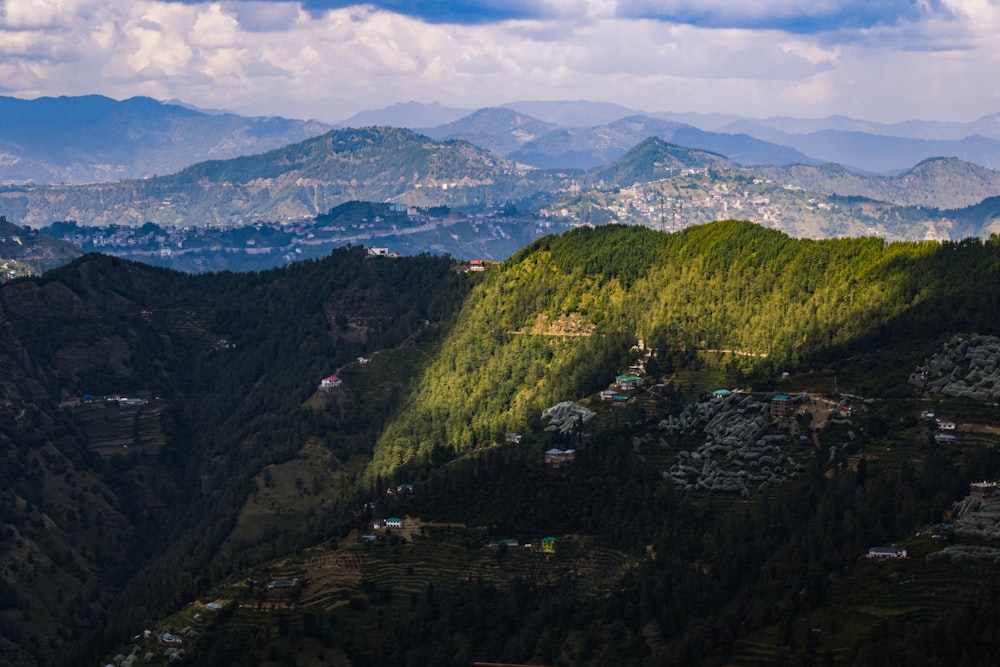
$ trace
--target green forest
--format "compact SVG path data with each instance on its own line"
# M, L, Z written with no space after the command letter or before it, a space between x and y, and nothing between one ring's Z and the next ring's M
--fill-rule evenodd
M630 350L640 340L668 364L673 356L682 359L699 350L725 350L733 374L763 388L780 371L797 368L820 368L839 355L848 355L915 336L930 339L954 331L995 331L999 323L994 291L969 289L970 284L992 284L1000 270L1000 246L996 241L951 243L887 243L879 239L797 240L750 223L728 220L667 235L640 227L582 228L558 237L545 237L516 254L474 288L458 316L458 325L401 414L384 433L375 452L375 473L386 474L442 445L462 452L507 431L525 429L533 416L557 401L591 395L608 384L616 368L628 367ZM574 322L567 332L552 323Z
M371 257L359 246L266 272L188 275L91 253L45 275L0 285L0 547L5 571L0 596L0 665L101 665L134 653L135 664L254 665L468 665L475 661L552 665L983 664L996 642L996 567L991 561L949 562L927 558L956 539L938 531L974 481L1000 477L996 408L971 399L930 393L907 382L914 368L957 334L1000 335L999 283L1000 241L888 243L876 238L798 240L747 222L723 221L668 234L638 227L606 226L547 236L480 274L446 257ZM729 405L760 430L746 447L783 461L782 475L741 495L679 485L669 472L719 442L708 417L681 431L662 424ZM937 411L973 429L958 447L941 447L924 413ZM542 411L568 400L589 414L567 429L554 428ZM646 382L609 403L598 394L632 367ZM912 557L888 563L863 558L870 546L906 543ZM778 392L798 397L794 417L772 418L766 406ZM850 407L843 418L819 417L826 405ZM546 458L552 449L574 451L562 464ZM727 404L710 398L719 389L736 390ZM342 384L321 390L320 381L334 374ZM400 529L380 524L386 517L402 517ZM162 640L188 629L181 645Z

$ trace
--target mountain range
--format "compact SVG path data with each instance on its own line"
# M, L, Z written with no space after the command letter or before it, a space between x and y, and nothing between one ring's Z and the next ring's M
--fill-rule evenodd
M74 221L84 228L92 225L237 226L253 223L311 220L352 199L424 207L448 206L489 213L513 202L519 211L563 225L615 222L661 226L668 212L673 229L727 217L744 217L800 236L817 237L879 233L890 239L955 238L990 235L994 230L989 206L969 210L958 217L953 213L1000 193L996 171L957 160L930 160L899 176L862 176L834 166L742 167L720 154L677 146L652 137L643 141L614 162L587 170L536 169L460 140L435 140L403 128L342 129L258 155L200 163L169 176L82 186L0 186L0 200L14 221L39 228L56 221ZM420 224L408 219L399 223L405 227ZM271 253L276 259L288 251Z
M835 162L857 171L884 173L904 170L925 159L937 157L956 157L994 168L1000 167L996 143L1000 138L1000 114L989 115L967 123L912 120L898 123L880 123L839 116L817 119L774 117L764 119L748 118L733 114L703 114L637 110L618 105L580 101L558 102L516 102L504 105L506 109L542 122L552 123L582 139L589 131L601 135L600 126L611 125L625 118L640 117L677 124L683 128L666 126L660 138L690 147L718 150L737 162L743 163L742 151L747 150L746 164L781 163L775 158L762 159L762 149L766 148L783 161L804 154L807 162ZM378 125L383 123L425 130L451 124L474 113L469 110L409 103L405 108L419 123L409 122L398 106L365 112L364 120ZM465 139L475 143L497 133L494 128L484 128L481 138L460 127ZM548 160L547 167L560 153L547 148L539 155L529 154L534 160ZM682 130L683 140L670 137L665 132ZM575 154L560 156L563 167ZM341 124L352 124L352 118ZM713 148L707 141L717 142Z
M213 159L226 159L279 147L328 131L331 127L314 121L291 120L278 117L249 118L227 113L209 113L144 97L137 97L119 101L102 96L91 95L80 97L40 98L29 100L0 96L0 182L67 183L71 184L105 182L173 173L196 162Z
M642 114L605 120L628 110L613 105L578 103L518 103L509 108L482 109L420 131L388 126L327 130L321 125L276 119L248 119L140 98L118 102L98 97L2 101L14 110L0 128L54 163L117 163L123 171L180 158L197 159L200 150L246 152L273 142L281 145L265 152L197 162L170 174L83 184L9 183L0 187L2 213L17 225L66 231L63 240L183 268L265 268L308 256L341 242L381 239L407 252L451 252L460 257L494 259L541 233L583 224L640 224L668 230L725 218L744 218L802 237L878 234L890 240L986 237L996 231L993 197L1000 196L1000 180L995 169L957 158L930 158L901 171L876 175L832 163L822 163L787 145ZM947 135L943 127L913 123L900 128L833 118L832 127L805 134L785 130L813 130L813 122L773 119L760 122L754 131L782 141L826 133L854 133L867 148L851 149L849 140L840 141L845 157L903 155L910 149L874 150L888 141L943 148L947 140L988 150L991 139L932 140L867 134L859 130ZM424 228L419 215L394 218L392 229L313 229L311 221L351 201L391 203L398 207L455 208L457 214ZM448 109L410 104L392 111L427 118ZM217 227L217 243L173 230ZM717 127L752 129L746 119L711 117ZM115 229L153 224L143 240ZM256 225L257 234L232 234L229 228ZM86 239L83 231L94 225L105 229ZM299 142L283 143L294 134L312 134ZM483 215L491 219L484 228L474 220ZM987 132L988 117L975 125ZM235 135L257 142L239 144ZM518 214L495 217L503 209ZM599 125L570 125L599 120Z
M412 129L436 139L459 138L531 165L543 167L593 167L616 159L641 140L653 135L682 146L720 152L741 165L836 162L856 171L883 173L902 171L927 158L956 157L990 167L1000 167L996 142L1000 140L998 116L988 116L969 123L911 121L893 124L875 123L837 116L824 119L767 118L753 119L734 115L645 112L607 103L523 101L489 109L467 109L412 102L360 113L340 123L339 127L391 126ZM332 127L318 122L275 118L247 118L221 111L200 110L176 101L163 102L141 97L120 101L94 95L26 100L0 96L0 182L93 183L170 174L199 161L229 158L266 151L327 132Z

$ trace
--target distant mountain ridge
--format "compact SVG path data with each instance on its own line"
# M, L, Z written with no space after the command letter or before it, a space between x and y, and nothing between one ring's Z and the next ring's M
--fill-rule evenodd
M858 196L906 205L940 208L960 208L969 206L1000 193L1000 170L983 166L955 158L931 158L923 161L907 171L895 176L861 176L837 164L770 166L756 167L755 172L778 181L821 193L830 193L847 196Z
M824 129L802 134L792 133L741 123L737 127L762 140L791 147L824 162L834 162L855 170L885 174L904 170L921 161L937 157L954 157L992 168L1000 168L1000 139L978 135L970 135L955 139L929 139L877 134L856 130Z
M412 101L404 103L398 103L385 108L362 111L334 124L341 128L390 125L410 129L440 125L456 121L474 112L476 109L448 107L439 103L424 104Z
M747 165L761 164L816 163L814 159L798 151L759 140L747 135L729 135L703 131L691 126L637 115L627 117L606 125L576 130L571 129L553 132L527 144L510 156L538 166L557 167L575 166L588 168L605 164L625 154L627 150L651 136L688 148L713 152L724 155L735 163ZM575 164L572 156L579 156ZM589 163L585 156L593 156Z
M1000 168L1000 114L988 115L970 122L952 122L912 120L894 123L882 123L841 116L814 119L785 117L751 118L734 114L650 111L641 111L616 104L584 101L523 101L499 105L515 113L558 126L550 137L538 137L539 145L523 146L509 156L539 167L592 167L612 161L650 134L633 138L631 145L608 144L606 134L624 119L639 116L675 124L653 131L659 138L688 147L721 152L740 164L775 164L836 162L856 171L876 173L900 172L923 160L938 157L955 157L989 167ZM439 138L459 137L481 146L497 145L497 127L481 127L478 135L467 118L478 112L461 115L461 109L412 102L356 116L374 124L391 124L414 128ZM437 125L426 121L430 117L443 118ZM461 127L461 133L451 133L450 126Z
M611 162L650 135L684 146L721 153L738 163L748 165L836 162L858 172L895 173L933 157L953 157L1000 169L1000 114L988 115L968 123L913 120L895 123L880 123L839 116L817 119L777 117L759 119L730 114L681 113L639 110L611 103L582 101L520 101L482 110L411 102L360 112L338 124L342 127L394 126L417 130L438 140L458 138L539 168L590 168ZM178 101L162 102L143 96L120 101L98 95L24 100L0 96L0 183L96 183L169 174L199 162L261 153L325 133L334 127L323 123L274 117L250 118L215 109L201 109Z
M146 97L136 97L121 101L97 95L80 97L45 97L29 100L0 96L0 182L79 183L105 182L173 173L195 162L211 159L226 159L276 148L327 132L330 126L314 121L291 120L278 117L249 118L227 113L206 113L175 104L168 104Z
M460 139L505 155L516 153L523 146L560 129L559 125L534 118L509 109L500 107L481 109L455 121L434 127L418 129L421 133L438 140Z
M75 186L0 186L0 201L11 219L37 227L59 220L74 220L85 225L130 224L203 225L240 224L260 219L275 220L311 218L349 200L406 203L416 205L497 205L562 186L565 176L525 168L495 153L460 141L438 142L403 128L380 127L331 131L323 135L257 155L198 163L169 176L107 184Z
M613 162L590 170L536 169L461 140L438 141L404 128L379 127L339 130L260 155L199 163L170 176L85 186L0 186L0 206L17 223L38 227L69 219L84 226L122 224L136 226L149 222L164 226L236 226L261 221L308 220L350 200L388 202L422 207L453 206L495 210L515 202L519 211L570 216L559 225L577 219L580 224L614 221L654 225L668 218L673 228L729 217L742 217L775 226L797 236L817 238L852 233L876 234L882 228L891 239L955 238L992 233L993 218L976 219L975 212L963 214L960 221L945 211L935 217L931 209L961 209L1000 192L1000 182L993 170L956 160L931 160L902 177L864 177L836 165L744 168L720 153L687 148L651 136ZM867 206L829 201L831 195L894 201ZM755 173L770 180L770 185L757 184ZM677 178L697 180L681 187ZM615 189L627 189L634 194L614 194ZM889 217L871 218L872 210Z

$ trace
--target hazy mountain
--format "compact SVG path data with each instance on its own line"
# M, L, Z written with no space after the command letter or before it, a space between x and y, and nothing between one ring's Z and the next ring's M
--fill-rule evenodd
M81 97L39 98L32 101L0 96L0 182L73 183L102 182L172 173L197 162L210 159L224 159L265 151L329 131L327 125L275 117L248 118L232 114L205 113L143 97L120 101L93 95Z
M526 115L562 126L583 128L606 124L642 112L613 103L579 100L581 101L524 101L507 103L502 106Z
M521 147L556 129L558 125L531 117L506 108L484 108L455 121L434 127L418 130L423 134L439 140L460 139L507 156L515 152Z
M992 114L971 122L928 121L915 119L894 123L882 123L851 118L844 116L834 116L818 119L804 119L788 117L771 117L763 119L735 118L727 124L716 127L719 131L734 132L745 132L754 136L770 139L779 136L772 133L806 134L829 130L932 140L957 140L977 135L996 139L1000 138L1000 114ZM696 125L701 127L700 123L692 121Z
M748 220L799 238L877 235L888 240L959 239L970 236L987 237L996 230L996 210L988 205L957 209L955 193L967 182L985 196L997 192L994 172L970 163L941 159L929 161L901 177L863 177L836 166L746 169L718 154L679 147L652 136L611 164L547 181L554 190L502 208L402 208L384 203L351 201L315 218L292 223L261 220L255 224L217 227L163 227L149 223L131 227L91 227L59 222L40 230L85 249L186 271L261 270L327 255L334 248L357 243L385 246L400 254L447 254L457 258L501 261L537 237L585 224L638 225L672 231L729 218ZM912 205L876 200L876 196L902 201L913 198ZM542 172L531 175L539 183L547 182Z
M510 153L510 157L527 164L545 168L572 167L589 168L608 163L648 137L654 136L681 146L723 154L739 164L765 164L810 163L816 161L796 150L762 141L746 135L734 135L706 132L691 126L646 116L631 116L608 124L586 128L561 128L525 144L518 150Z
M9 218L23 224L41 227L57 220L73 220L82 224L114 224L210 225L311 218L349 200L396 201L417 205L498 205L559 187L566 179L561 174L526 170L507 158L461 141L439 142L405 129L385 127L335 130L321 136L258 155L200 163L168 176L106 184L75 186L0 186L0 197Z
M1000 195L1000 171L954 158L933 158L921 162L911 169L894 176L874 176L858 174L836 164L815 165L757 166L754 171L782 183L793 185L813 192L862 197L901 204L946 209L970 206L988 197Z
M607 164L619 158L629 150L649 137L658 137L668 141L680 125L643 116L631 116L607 124L583 128L560 128L524 145L510 157L540 167L567 167L592 168Z
M879 234L891 239L958 238L965 234L989 234L993 220L957 223L943 209L965 207L979 198L998 194L994 171L956 160L931 160L900 177L862 177L836 165L782 168L742 167L719 153L682 147L651 136L612 162L589 171L528 169L509 159L462 141L440 142L402 128L343 129L265 154L197 164L171 176L90 186L0 187L0 200L13 221L39 227L65 219L88 225L156 223L161 226L207 226L310 219L348 201L396 202L414 206L465 206L495 208L516 201L521 215L543 210L556 213L553 224L617 222L677 228L728 217L747 218L798 236L817 238L850 234ZM412 251L457 252L451 241L433 241L434 234L461 235L461 256L482 248L482 256L498 258L496 252L476 243L478 234L493 248L512 248L489 240L504 235L494 224L451 227L452 222L434 224L435 232L407 219L397 230L362 229L322 235L328 244L394 236L393 242ZM276 230L273 244L266 233L254 242L275 252L274 258L262 257L272 265L286 255L297 257L303 240L290 230ZM603 145L612 146L651 127L649 119L640 116L603 127ZM152 231L140 242L144 253L166 248ZM682 135L690 129L654 119L657 129ZM513 238L524 239L539 232L528 220ZM512 112L498 109L495 114L508 120L519 118ZM207 256L197 259L206 268L216 265ZM865 201L847 201L842 197L863 197ZM90 241L69 236L83 246Z
M992 168L1000 168L1000 140L981 136L968 136L958 139L924 139L884 135L852 130L827 129L803 134L784 132L768 128L756 130L748 125L742 124L737 126L762 140L788 146L821 160L872 173L887 173L906 169L919 162L934 157L954 157Z
M435 126L455 121L471 113L474 109L449 107L436 102L428 104L411 101L404 103L398 103L381 109L365 110L335 124L338 127L393 126L413 129L417 128Z
M587 184L603 183L609 185L627 186L636 183L644 183L669 177L684 169L717 169L732 168L734 163L724 156L704 151L686 148L668 143L657 137L649 137L637 145L620 158L611 163L587 172L583 179Z

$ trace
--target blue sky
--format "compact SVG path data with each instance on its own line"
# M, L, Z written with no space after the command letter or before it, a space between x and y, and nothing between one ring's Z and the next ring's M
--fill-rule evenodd
M0 94L21 97L102 94L119 99L141 95L245 113L337 121L363 110L409 101L473 108L520 100L587 100L612 102L643 111L687 111L816 117L839 114L875 121L899 121L913 118L968 121L1000 110L1000 0L439 0L385 0L364 4L332 0L281 0L202 2L189 0L0 0Z

